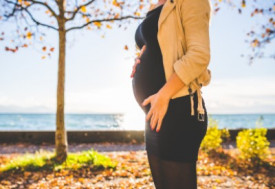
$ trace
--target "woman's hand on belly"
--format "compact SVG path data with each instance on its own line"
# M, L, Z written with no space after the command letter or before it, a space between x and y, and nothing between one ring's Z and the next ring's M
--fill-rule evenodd
M167 111L170 99L171 98L169 98L161 92L160 91L148 97L143 101L142 105L145 106L149 103L151 103L151 106L149 111L146 117L146 121L148 121L150 118L151 116L150 126L153 131L156 126L157 123L157 127L156 131L159 132L164 117Z
M137 64L140 63L140 58L144 51L145 51L146 47L146 45L143 45L143 46L139 55L136 59L135 57L135 65L134 63L132 72L130 76L132 78L134 76L136 69Z

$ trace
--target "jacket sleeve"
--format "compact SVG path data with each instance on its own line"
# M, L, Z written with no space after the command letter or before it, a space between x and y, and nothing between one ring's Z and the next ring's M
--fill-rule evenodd
M180 4L181 8L181 13L180 13L182 24L184 28L185 36L185 40L187 49L185 54L172 65L176 73L183 82L188 85L195 79L206 69L209 64L210 60L210 47L209 26L211 10L210 0L181 0Z

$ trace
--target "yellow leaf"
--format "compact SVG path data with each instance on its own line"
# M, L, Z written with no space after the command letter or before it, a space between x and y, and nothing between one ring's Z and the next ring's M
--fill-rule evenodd
M105 26L110 29L113 28L108 24Z
M101 22L94 22L95 25L99 27L101 27Z
M24 5L29 6L30 4L30 2L24 1Z
M140 12L136 12L134 13L136 16L140 16Z
M246 7L246 4L244 0L242 2L242 6L243 8Z
M31 31L30 33L29 31L26 36L28 39L31 39L32 35Z
M81 9L82 12L86 12L86 6L82 6Z
M113 0L112 4L115 6L119 7L121 5L115 0Z
M257 47L259 43L258 40L253 40L252 45L251 43L252 47Z

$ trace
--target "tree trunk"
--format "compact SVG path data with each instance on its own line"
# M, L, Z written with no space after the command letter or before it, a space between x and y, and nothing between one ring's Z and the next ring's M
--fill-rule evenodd
M56 121L56 131L55 135L56 155L56 160L60 162L64 162L66 160L67 156L68 145L67 142L67 135L64 122L64 96L65 76L65 60L66 42L66 38L65 23L60 21L59 26L59 55L58 70L58 74L57 95L57 100Z

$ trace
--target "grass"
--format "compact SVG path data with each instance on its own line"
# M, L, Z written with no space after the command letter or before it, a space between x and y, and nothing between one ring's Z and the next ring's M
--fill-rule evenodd
M90 150L84 151L77 153L68 153L66 161L61 164L57 163L54 152L44 151L45 150L37 151L33 154L29 153L12 158L9 162L2 165L0 165L0 172L8 172L13 171L15 172L28 171L51 170L56 171L64 169L72 169L74 170L85 167L90 167L96 170L110 168L116 168L116 162L112 162L110 158L99 153L92 148Z

